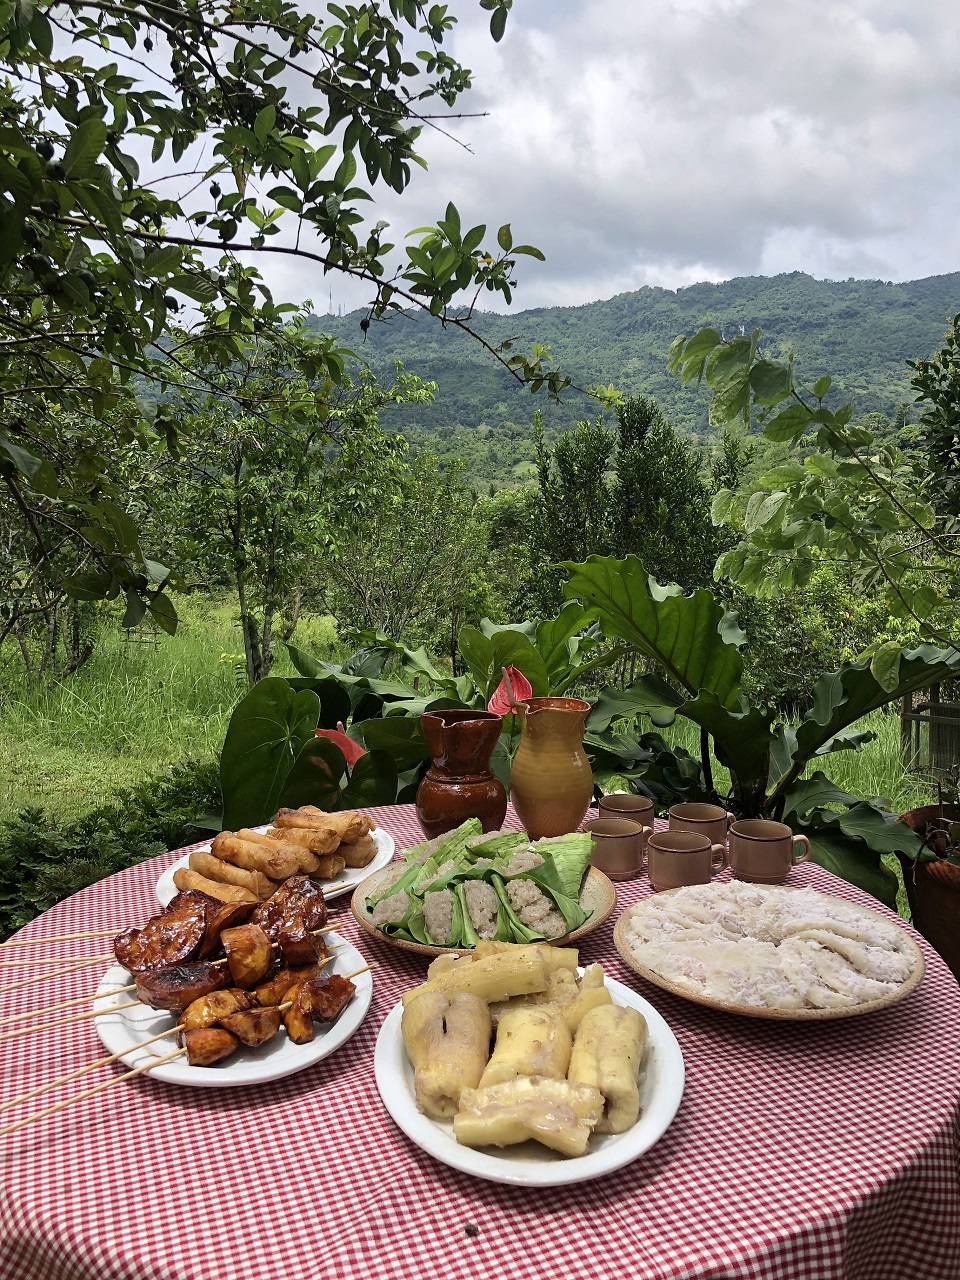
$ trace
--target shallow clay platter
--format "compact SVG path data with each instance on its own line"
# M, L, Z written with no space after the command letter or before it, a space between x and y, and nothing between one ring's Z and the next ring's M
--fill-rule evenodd
M619 954L626 965L646 981L690 1002L721 1011L754 1018L795 1021L821 1021L843 1019L860 1016L890 1007L912 993L923 979L925 967L922 953L905 929L901 929L906 952L912 959L912 974L891 993L874 1000L838 1009L786 1009L731 1003L707 997L675 983L639 963L632 957L626 941L626 930L630 915L636 907L630 907L617 920L614 932L614 943ZM835 895L821 894L826 898L836 897L846 908L854 910L868 917L878 918L887 923L892 923L878 913ZM668 896L680 891L675 889L661 892L658 896Z
M554 945L571 945L581 938L593 932L608 920L615 908L617 902L615 885L602 873L591 866L581 888L580 904L583 909L592 912L591 916L580 928L552 941ZM424 945L385 934L372 923L371 914L366 907L366 898L371 892L375 892L384 878L395 866L391 864L367 877L357 888L351 900L352 911L359 925L370 935L385 943L410 952L432 957L449 953L470 954L468 949Z

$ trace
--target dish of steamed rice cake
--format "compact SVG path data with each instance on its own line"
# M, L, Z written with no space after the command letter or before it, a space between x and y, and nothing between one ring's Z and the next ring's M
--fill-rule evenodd
M528 943L558 940L584 927L595 911L584 902L583 887L588 874L596 879L601 874L588 868L593 845L589 833L574 833L533 842L525 832L482 832L480 821L472 818L450 833L405 850L400 861L373 876L358 892L365 910L355 913L360 921L392 939L434 948L471 949L481 941Z
M626 911L617 923L614 941L625 963L651 982L700 1003L755 1016L801 1019L851 1016L895 1003L915 988L924 974L923 956L904 928L870 909L815 889L760 885L735 881L681 888L648 897Z

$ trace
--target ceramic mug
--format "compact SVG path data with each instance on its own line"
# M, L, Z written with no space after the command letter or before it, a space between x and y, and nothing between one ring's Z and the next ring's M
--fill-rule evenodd
M591 834L593 841L591 864L613 880L625 880L633 878L641 871L646 842L653 829L631 819L602 817L586 822L583 829Z
M654 804L647 796L618 792L602 796L599 802L599 815L603 818L631 820L652 829L654 822Z
M768 820L749 819L736 821L730 828L728 850L728 861L736 878L756 883L771 884L783 882L787 877L791 867L807 861L811 855L811 846L806 836L796 835L786 824ZM803 853L797 857L797 845L803 846Z
M726 841L730 824L735 821L735 815L715 805L704 803L678 803L669 809L669 830L674 831L689 831L701 835L712 844L722 844Z
M724 867L726 858L724 846L719 843L713 843L697 833L682 831L668 831L652 834L647 841L647 855L648 873L652 887L657 891L692 885L706 884Z

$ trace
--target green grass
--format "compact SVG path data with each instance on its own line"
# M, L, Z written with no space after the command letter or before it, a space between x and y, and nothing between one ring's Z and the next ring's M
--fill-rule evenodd
M16 650L8 650L0 674L0 820L30 805L41 805L56 819L68 819L109 800L118 789L137 786L145 778L188 758L201 759L218 756L231 710L245 690L241 636L233 605L205 603L191 596L177 601L182 620L175 637L159 636L157 644L126 642L117 617L106 618L93 658L73 676L43 683L26 681ZM296 632L295 643L326 658L336 640L329 620L308 618ZM276 674L295 674L282 648L273 668Z

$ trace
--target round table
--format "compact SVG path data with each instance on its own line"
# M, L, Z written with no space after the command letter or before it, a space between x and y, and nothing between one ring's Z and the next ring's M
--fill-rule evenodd
M615 915L651 891L642 877L618 884L618 911L580 950L583 962L602 961L609 975L637 987L674 1029L685 1057L687 1084L679 1113L659 1143L634 1163L602 1179L569 1188L526 1190L474 1180L434 1161L397 1130L380 1103L371 1066L377 1031L402 991L422 980L427 962L360 935L342 900L343 933L377 964L373 1005L357 1036L330 1057L296 1076L243 1090L193 1090L138 1077L1 1138L0 1279L9 1280L454 1280L761 1278L765 1280L955 1280L960 1273L960 1189L957 1166L960 1083L960 990L941 959L915 934L927 960L927 975L916 992L895 1008L848 1021L793 1023L753 1020L707 1010L648 985L623 966L611 943ZM22 931L21 938L120 927L155 912L154 882L181 850L109 877L53 908ZM0 1044L0 1103L104 1054L90 1020ZM9 991L31 969L2 969L0 1016L93 991L104 964ZM810 864L793 869L790 880L886 910L821 868ZM403 847L422 838L411 805L368 811ZM101 1069L0 1116L1 1125L79 1090L118 1066ZM31 947L30 959L102 954L110 939ZM3 960L28 954L10 947Z

